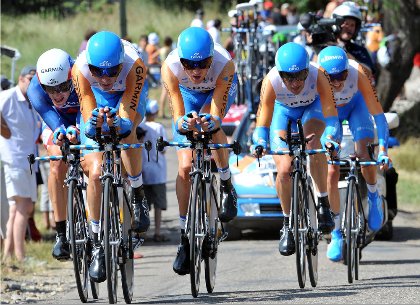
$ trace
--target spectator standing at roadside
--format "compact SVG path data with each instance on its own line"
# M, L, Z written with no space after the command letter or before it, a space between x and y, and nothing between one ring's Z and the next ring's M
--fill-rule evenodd
M28 165L27 156L36 152L36 141L39 137L40 131L38 126L37 115L28 100L26 93L31 80L36 72L36 67L28 66L22 69L17 86L0 93L0 110L6 123L9 127L11 132L11 136L9 140L0 136L0 142L1 152L0 156L3 163L5 174L6 190L10 205L3 259L9 259L14 255L18 261L23 261L25 257L24 242L25 244L25 235L28 222L28 218L34 208L33 201L37 201L36 176L31 174Z
M167 36L164 40L164 46L160 48L159 53L160 51L160 58L162 62L163 62L172 50L172 47L173 41L171 37ZM165 118L166 118L165 111L167 99L167 91L162 85L161 92L159 103L160 117Z
M79 54L86 49L87 43L87 42L90 38L91 37L96 33L96 31L91 29L88 29L85 33L84 39L81 43L79 48L78 53Z
M169 240L165 235L161 234L162 211L167 209L166 187L167 171L165 152L158 152L158 159L156 159L156 149L154 144L149 154L150 158L148 162L147 150L143 150L143 180L145 193L150 211L153 204L154 208L154 219L155 227L153 239L156 242L164 242ZM140 141L139 135L143 132L139 128L143 129L144 137L143 142L148 140L155 144L159 136L166 140L166 133L163 125L155 121L156 118L159 111L159 106L156 100L149 100L146 106L146 121L140 124L137 130L139 141Z
M6 236L6 227L8 219L9 211L9 205L6 192L6 188L4 174L3 163L0 159L0 190L1 200L0 204L1 212L0 210L1 215L0 224L0 250L3 251L3 243ZM0 134L2 138L8 139L12 136L9 128L1 113L0 114L1 133Z
M213 42L216 43L220 44L221 42L220 36L221 20L219 19L214 19L213 24L208 30L208 31L213 39Z
M204 10L200 9L198 9L197 8L195 17L192 21L190 25L192 27L198 27L205 28L203 20L205 14Z

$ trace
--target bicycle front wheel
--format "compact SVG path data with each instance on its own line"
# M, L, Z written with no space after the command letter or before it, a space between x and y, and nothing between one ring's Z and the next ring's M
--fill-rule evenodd
M201 263L202 252L202 248L204 225L202 216L203 206L203 194L202 183L200 175L194 175L193 185L190 197L190 218L189 222L190 226L190 270L191 290L193 297L197 297L198 295L200 283Z
M84 207L82 193L75 180L71 180L68 189L67 216L69 228L69 239L73 263L76 285L81 302L86 303L88 298L89 278L88 272L87 247L88 238L86 214Z
M301 180L301 175L298 171L293 174L293 198L292 202L293 208L293 229L296 252L296 265L297 271L298 281L300 288L304 288L306 280L306 234L307 230L305 214L304 209L304 187Z
M211 181L208 188L206 195L207 195L207 207L206 211L207 221L207 231L204 243L203 248L206 247L206 253L204 261L205 263L205 272L206 286L208 293L212 293L214 289L216 279L217 259L217 250L219 242L221 235L221 224L218 218L219 203L218 200L219 196L216 176L212 175Z
M122 287L124 298L126 303L129 304L132 302L134 281L134 271L133 248L132 239L131 222L131 218L132 212L130 208L130 202L127 194L124 189L122 196L122 202L120 202L120 207L122 210L122 225L123 243L120 247L120 252L121 260L120 267Z
M318 234L317 230L318 226L315 205L315 201L311 186L308 186L306 197L305 195L307 205L306 209L308 214L308 235L307 233L308 241L308 247L306 253L307 260L308 264L308 269L310 281L312 287L316 287L318 278L318 248L317 250L318 242Z
M117 271L118 261L118 247L119 243L118 224L117 196L113 184L112 178L107 178L104 180L103 197L104 237L104 242L105 260L107 280L108 295L109 303L113 304L117 302L117 279L118 275Z
M349 181L347 194L346 207L345 227L346 243L347 268L348 282L353 283L354 276L358 267L359 257L359 250L357 246L357 237L358 233L357 226L358 225L357 218L356 205L358 204L357 199L356 183L354 179L350 179Z

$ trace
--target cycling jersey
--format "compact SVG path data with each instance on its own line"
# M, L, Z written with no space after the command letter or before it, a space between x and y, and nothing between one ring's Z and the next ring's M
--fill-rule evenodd
M119 115L123 118L128 118L133 122L137 112L144 117L147 93L144 87L146 72L146 68L144 64L140 53L132 44L122 39L125 53L122 69L117 78L111 90L105 94L118 95L118 99L114 98L110 100L96 96L93 89L97 89L98 93L105 93L101 88L96 80L90 73L86 57L86 50L79 55L72 70L73 82L79 97L80 102L83 106L81 109L84 123L91 117L92 110L98 107L111 106L109 107L119 108ZM119 105L125 105L122 107Z
M30 84L28 88L27 94L31 104L38 113L49 128L53 130L63 125L67 127L71 125L76 125L76 118L80 108L79 101L75 90L71 91L70 95L64 105L60 107L56 107L53 103L51 99L41 86L37 77L33 77Z
M234 65L228 52L219 44L215 44L214 49L214 53L211 65L203 81L198 84L194 84L190 79L181 64L177 49L173 50L168 56L162 68L162 77L165 86L171 99L172 104L173 120L172 124L175 141L184 141L185 137L178 134L175 130L175 122L186 113L193 110L199 113L204 105L211 104L210 113L223 119L236 97L237 91L237 78L234 69Z
M388 126L374 88L366 75L363 71L363 67L354 60L349 59L348 76L344 83L343 89L339 92L333 93L337 103L337 109L340 122L347 119L355 141L374 137L374 129L372 120L369 113L374 117L377 127L377 131L381 151L387 151L389 133ZM340 130L339 136L341 141L342 134L342 130Z
M271 150L285 149L288 145L284 142L279 140L279 131L287 131L287 123L289 119L296 123L296 119L301 119L303 124L312 119L316 119L320 121L325 121L326 127L326 136L336 139L339 126L333 93L327 78L324 75L320 78L321 71L316 63L310 62L309 67L309 72L302 89L299 94L296 95L288 90L276 67L272 68L264 80L261 91L261 101L257 116L257 127L265 127L266 134L262 136L264 141L270 141ZM293 130L297 131L295 125Z
M180 86L195 91L206 91L214 89L216 86L216 82L220 74L225 66L227 62L231 60L229 53L219 44L215 43L214 46L214 54L213 58L212 63L205 78L202 83L198 84L194 84L190 79L186 73L180 61L178 54L178 49L173 50L168 56L165 61L168 66L178 80Z

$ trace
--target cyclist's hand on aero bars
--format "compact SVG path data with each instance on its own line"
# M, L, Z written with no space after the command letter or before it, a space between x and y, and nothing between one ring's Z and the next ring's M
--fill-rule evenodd
M133 125L132 121L128 118L122 118L118 115L117 114L117 109L112 107L107 106L104 108L104 112L106 116L107 125L115 127L120 137L123 138L127 137L131 132L132 127Z
M96 127L102 127L104 120L103 118L104 114L103 108L94 108L96 109L92 110L91 117L86 121L85 128L85 134L88 138L93 139L95 139L96 133Z
M201 119L200 122L200 124L203 130L211 132L216 130L220 128L221 124L221 120L220 117L216 116L212 116L212 115L207 113L203 113L199 115Z
M380 169L385 171L386 170L390 167L391 167L392 163L391 159L388 157L386 152L384 151L380 151L378 154L377 162L381 163L380 164Z
M340 149L340 144L331 139L326 137L322 140L323 145L328 152L329 156L332 158L337 157Z
M80 139L80 133L79 129L75 126L73 125L71 125L67 127L66 132L67 139L72 143L75 144L79 143Z
M184 134L188 132L189 131L194 131L198 132L198 126L201 122L201 119L195 111L190 111L182 117L179 118L176 123L176 129L178 133Z
M62 146L64 142L63 141L66 135L66 131L64 127L64 125L59 126L61 127L56 128L54 132L53 133L53 143L61 147Z

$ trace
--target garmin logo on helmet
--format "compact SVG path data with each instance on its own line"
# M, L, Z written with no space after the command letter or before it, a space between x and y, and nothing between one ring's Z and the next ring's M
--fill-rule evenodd
M106 60L100 63L99 64L100 67L109 67L113 65L108 61Z
M201 57L200 53L197 52L195 53L191 56L191 59L202 59L202 55Z
M295 65L293 65L287 70L292 71L299 71L300 70L298 66L294 64Z
M54 67L43 69L41 69L41 73L45 73L59 71L63 71L64 69L61 65L58 67Z
M335 55L331 56L327 55L322 58L321 58L320 62L322 63L330 60L342 60L345 58L341 55Z
M58 83L59 82L55 79L51 79L47 82L49 86L50 85L54 85Z
M329 72L329 74L335 74L340 72L342 71L340 71L335 67L333 67Z

